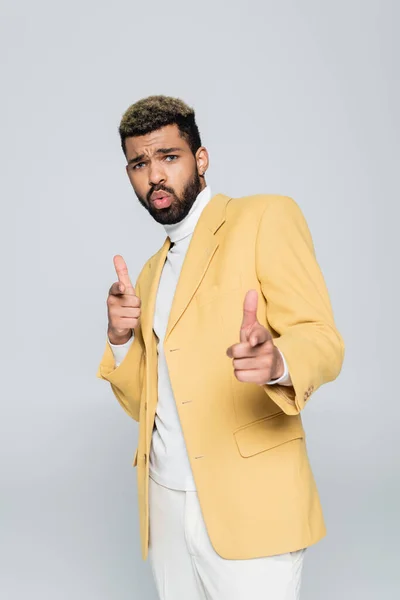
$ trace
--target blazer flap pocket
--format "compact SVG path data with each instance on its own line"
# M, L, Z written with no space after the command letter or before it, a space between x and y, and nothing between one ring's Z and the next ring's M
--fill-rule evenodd
M283 413L279 413L271 417L267 417L245 426L234 432L235 439L240 453L243 457L248 457L273 448L282 444L298 438L303 438L305 435L301 419L298 415L290 416Z

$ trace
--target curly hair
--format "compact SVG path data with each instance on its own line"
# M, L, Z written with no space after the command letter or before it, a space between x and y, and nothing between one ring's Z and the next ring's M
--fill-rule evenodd
M195 119L195 114L194 109L178 98L160 95L155 95L140 100L130 106L123 115L119 127L119 133L121 140L121 145L125 156L126 152L125 138L133 136L141 136L171 124L176 124L179 129L181 137L185 139L194 155L201 145L200 134Z

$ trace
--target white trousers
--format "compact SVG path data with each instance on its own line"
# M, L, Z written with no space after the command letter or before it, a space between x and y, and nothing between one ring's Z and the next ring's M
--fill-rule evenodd
M219 556L213 548L207 533L196 492L173 490L160 485L150 478L149 487L149 505L150 529L149 558L157 590L160 600L299 600L302 566L305 549L280 555L244 560L228 560Z

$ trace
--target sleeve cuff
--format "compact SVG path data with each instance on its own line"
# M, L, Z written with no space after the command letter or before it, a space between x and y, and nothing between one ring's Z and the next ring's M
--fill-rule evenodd
M134 337L134 332L132 329L132 336L128 341L123 344L118 345L112 344L107 335L107 340L110 347L112 351L115 361L115 366L118 367L125 357L133 341Z

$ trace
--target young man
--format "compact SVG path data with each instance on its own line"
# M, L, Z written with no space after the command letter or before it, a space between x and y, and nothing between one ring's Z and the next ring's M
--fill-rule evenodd
M142 555L145 560L149 554L160 600L298 600L304 551L326 534L317 490L308 459L300 413L314 391L339 375L344 355L343 340L336 329L327 290L315 254L309 230L298 204L288 197L262 194L240 198L212 194L204 179L209 163L208 151L202 146L193 110L179 99L156 95L137 102L124 113L119 130L130 182L141 204L168 234L161 249L146 262L133 287L123 257L113 257L118 280L110 287L108 299L108 338L97 376L110 382L114 394L126 412L139 423L139 440L134 462L137 469Z

